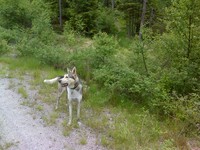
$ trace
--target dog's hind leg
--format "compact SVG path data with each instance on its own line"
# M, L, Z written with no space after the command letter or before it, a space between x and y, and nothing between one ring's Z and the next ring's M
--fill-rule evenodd
M58 93L56 103L56 108L54 109L58 109L59 102L60 98L65 90L65 88L64 88L59 85L57 86L59 86L58 91Z
M69 109L69 120L68 125L71 125L72 117L72 101L70 100L68 101Z

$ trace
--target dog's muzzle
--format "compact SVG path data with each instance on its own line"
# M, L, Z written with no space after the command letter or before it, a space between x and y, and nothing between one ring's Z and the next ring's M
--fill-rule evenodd
M62 87L67 87L68 85L68 83L62 83L62 81L61 80L57 81L60 83Z

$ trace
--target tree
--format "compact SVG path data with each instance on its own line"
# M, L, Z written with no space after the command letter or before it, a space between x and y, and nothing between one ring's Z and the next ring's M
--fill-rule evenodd
M166 25L166 31L162 35L158 36L154 42L156 45L155 49L159 54L154 54L158 57L156 61L160 62L162 70L163 75L162 76L164 81L162 81L170 92L175 91L180 94L185 95L192 92L199 91L200 87L200 68L199 70L200 63L200 59L199 61L200 56L199 39L196 37L200 37L200 32L199 28L200 22L199 15L200 17L200 1L196 0L174 0L171 6L166 9L166 14L164 22ZM160 50L160 53L158 51L156 50Z
M59 17L60 27L62 27L62 0L59 0Z
M128 0L124 0L118 5L118 9L123 12L124 12L124 14L125 18L124 18L126 22L126 28L128 37L134 37L135 35L139 33L140 21L140 9L141 5L139 1L137 1L137 0L133 2L133 1Z
M196 0L175 0L170 8L167 9L167 13L169 14L166 20L168 31L173 33L182 41L183 45L183 49L182 53L189 59L193 59L193 57L196 57L198 47L196 47L197 41L200 34L199 28L200 22L200 17L199 19L200 11L200 1Z
M143 5L141 18L140 27L139 35L139 39L142 40L142 29L144 25L145 19L146 10L146 6L147 0L143 0Z
M30 8L30 3L24 0L10 0L6 1L0 0L0 7L1 5L0 14L0 25L6 28L22 27L26 28L30 28L32 24L31 21L33 17L31 15L30 11L27 9Z
M68 8L67 12L69 15L69 22L74 29L75 30L85 35L90 36L97 32L96 27L96 20L98 17L97 11L98 9L98 1L96 0L89 0L85 1L79 0L72 0L67 4L69 4L69 8Z
M142 40L142 29L144 25L145 20L146 6L147 0L143 0L143 6L142 11L141 15L142 13L141 18L140 27L139 36L139 40L141 44L142 45L140 49L141 49L141 53L144 66L146 73L148 76L148 71L146 61L144 54L144 44Z

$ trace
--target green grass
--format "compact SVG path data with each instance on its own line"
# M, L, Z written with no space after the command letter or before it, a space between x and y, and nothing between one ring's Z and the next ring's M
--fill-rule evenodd
M186 143L187 139L180 133L181 124L171 119L167 120L160 120L149 112L142 106L129 101L121 97L111 96L103 87L99 87L92 83L84 94L84 98L81 109L81 121L88 126L92 128L100 139L99 143L108 148L109 149L114 149L119 150L123 149L130 150L128 149L135 150L156 149L160 150L175 149L180 149L180 147L186 148ZM58 75L64 74L64 71L60 70L55 70L54 68L40 64L37 60L28 58L18 58L0 57L0 63L3 69L0 73L3 77L8 72L5 70L9 69L9 76L16 78L22 78L26 73L33 78L30 83L33 89L37 87L39 96L41 101L49 105L55 106L57 93L57 85L48 85L43 83L44 78L52 78ZM66 105L66 95L63 94L61 98L59 107L57 111L53 112L47 116L42 117L46 125L51 125L56 124L56 121L59 116L59 113L68 113ZM63 122L63 136L69 136L72 131L78 127L76 121L76 112L73 110L73 119L72 126L68 127L66 118ZM39 111L45 111L42 105L31 104L27 100L22 104L33 106ZM26 99L28 95L25 88L21 86L17 91ZM80 144L87 144L87 140L84 136L79 140Z
M52 113L48 115L50 116L43 116L42 118L43 120L46 124L47 125L51 126L52 125L56 124L56 121L59 115L58 112L52 112ZM43 110L38 110L41 111ZM43 108L42 107L42 109L43 109Z
M113 97L109 97L107 93L105 93L104 89L99 89L95 86L91 86L86 100L83 107L85 111L89 110L88 114L85 115L83 119L88 126L95 130L97 134L100 134L101 139L100 141L102 145L107 147L110 149L154 149L160 149L160 147L170 148L172 147L176 148L176 143L172 136L165 137L165 134L169 134L170 130L165 123L159 121L156 117L152 115L144 108L126 100L122 100L122 98L115 98L115 103L113 103ZM170 144L166 144L166 140L170 140L171 142Z
M37 105L36 108L36 110L41 111L45 110L44 109L43 106L39 105Z
M2 145L0 145L0 150L8 150L12 147L17 146L17 143L8 142Z
M58 119L59 113L57 112L52 112L50 115L50 120L51 124L55 124L56 122L57 117Z
M62 132L64 136L69 136L71 133L73 129L73 125L75 124L72 124L72 126L68 126L67 121L66 119L62 122L63 130Z
M82 136L79 142L81 145L86 145L87 144L87 140L86 137Z
M21 94L22 97L26 99L27 97L28 99L28 95L24 87L19 87L18 89L18 93Z

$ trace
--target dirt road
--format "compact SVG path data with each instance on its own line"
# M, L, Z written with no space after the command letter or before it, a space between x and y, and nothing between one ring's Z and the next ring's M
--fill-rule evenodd
M62 150L66 149L73 150L98 150L105 149L100 146L95 144L97 140L95 134L91 133L89 129L85 127L77 129L71 132L69 136L65 137L62 133L61 129L55 125L53 126L44 126L43 121L40 117L34 118L32 113L33 113L32 108L27 106L21 105L23 99L11 86L13 85L12 82L16 82L16 80L6 78L2 78L0 81L0 149L6 145L7 145L7 149L14 150ZM87 143L80 144L80 132L84 131Z

